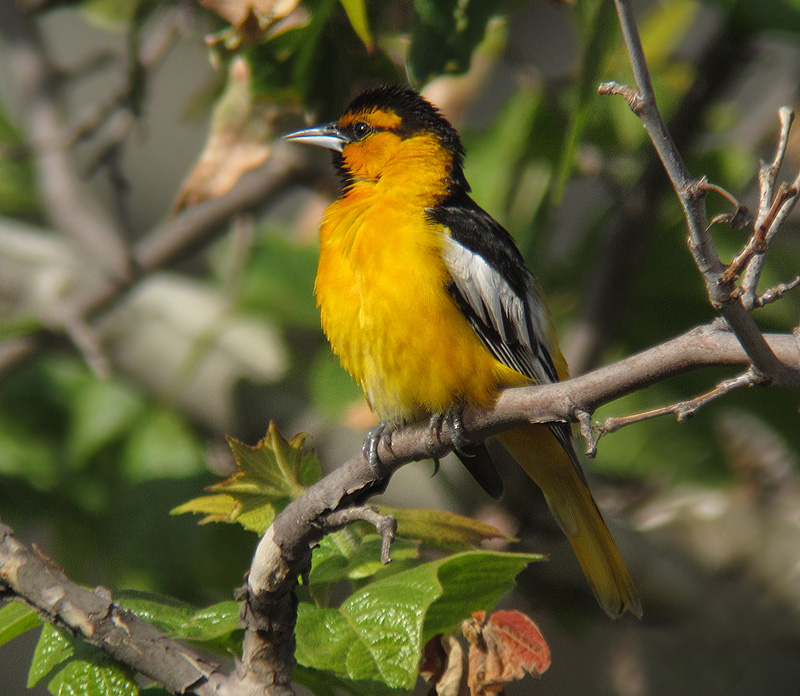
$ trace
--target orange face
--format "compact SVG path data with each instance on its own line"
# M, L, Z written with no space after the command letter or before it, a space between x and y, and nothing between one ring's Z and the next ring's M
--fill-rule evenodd
M392 110L373 109L368 111L348 112L337 122L336 128L348 138L341 151L341 164L351 185L357 183L385 181L411 197L422 195L434 200L442 191L442 183L447 177L452 166L452 154L445 148L436 134L426 130L411 132L405 127L402 118Z

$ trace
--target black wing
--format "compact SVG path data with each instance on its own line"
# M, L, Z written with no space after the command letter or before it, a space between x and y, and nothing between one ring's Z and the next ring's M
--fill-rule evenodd
M534 289L532 278L513 239L507 231L465 194L458 194L428 211L430 218L448 228L450 234L446 242L444 257L451 279L448 291L484 344L499 361L538 383L558 382L558 376L547 346L552 344L544 308Z
M511 235L464 192L453 195L427 212L430 218L448 228L450 234L445 244L445 260L451 279L447 289L470 324L490 352L501 362L538 383L551 383L559 380L550 352L555 346L544 306L534 287L533 280ZM570 427L567 423L550 424L550 429L574 461L578 461L572 444Z

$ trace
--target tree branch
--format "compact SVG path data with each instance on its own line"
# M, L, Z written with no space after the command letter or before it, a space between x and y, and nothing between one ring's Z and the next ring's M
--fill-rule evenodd
M35 160L41 198L48 216L57 230L78 241L86 251L101 262L105 270L113 277L126 277L129 271L129 261L123 233L116 221L104 210L87 186L83 183L69 146L64 140L64 116L57 89L57 72L49 60L35 24L22 10L16 0L0 0L0 31L11 47L10 72L16 81L29 130L28 134Z
M45 620L63 627L172 691L180 694L192 692L201 696L226 693L221 688L226 677L218 671L218 666L208 662L192 651L169 639L152 625L114 604L108 591L101 587L91 591L72 582L56 564L35 548L18 541L9 527L0 522L0 594L13 594L37 610Z
M236 185L225 195L194 206L156 228L135 246L132 253L132 272L125 277L105 277L89 287L83 287L61 304L55 307L47 318L48 328L0 343L0 376L50 343L54 337L69 333L71 328L77 325L88 326L95 317L118 301L144 277L154 271L171 265L213 241L226 227L231 218L238 214L266 204L289 186L309 176L309 167L299 148L289 148L277 143L271 158L261 167L245 174Z
M10 529L0 524L0 593L14 594L38 609L45 619L65 627L178 694L254 696L266 692L271 696L290 696L290 679L294 666L295 588L299 577L309 568L312 549L330 528L347 522L351 515L340 511L363 505L369 497L384 490L394 472L408 462L445 455L452 447L452 434L443 426L439 438L432 438L427 420L393 432L390 448L380 444L381 467L372 469L360 452L312 487L301 498L291 503L277 518L257 546L244 591L242 617L246 630L242 659L229 676L113 603L105 590L90 591L73 584L55 564L40 553L15 539ZM462 418L469 439L480 440L521 424L572 420L620 397L676 375L710 366L748 366L749 358L734 334L713 324L694 329L674 339L613 364L564 382L506 390L491 410L466 409ZM772 351L789 366L800 367L800 345L793 334L765 336ZM391 523L360 510L355 517L367 517L382 527L384 539L391 534Z
M615 0L624 39L635 78L636 88L612 82L603 83L599 88L600 94L616 94L625 97L631 109L640 119L669 177L683 208L689 231L689 248L704 279L709 299L713 307L718 310L736 335L750 358L754 368L769 379L778 380L795 388L800 387L800 372L785 365L774 355L741 299L741 293L734 281L725 275L725 267L719 259L710 234L704 198L704 181L691 176L669 133L658 109L639 35L629 0Z
M406 463L432 457L442 457L453 448L452 434L443 426L440 439L431 436L429 424L426 420L392 432L390 447L381 441L379 449L380 470L371 467L360 452L312 487L299 499L291 503L277 518L257 546L246 587L248 607L264 607L285 617L293 605L295 584L311 563L311 551L325 533L324 521L334 512L363 504L371 496L384 491L394 472ZM559 383L512 389L503 392L491 410L465 409L462 419L469 439L478 441L523 424L574 420L581 414L590 414L602 405L675 375L714 365L749 365L750 361L736 336L727 330L711 324L694 329L670 341L590 373ZM779 358L794 367L800 367L800 347L794 335L768 335L768 344ZM268 675L277 668L258 658L259 650L251 646L249 661L250 667ZM246 618L253 645L259 645L257 610L256 615ZM279 675L292 672L283 664L278 669ZM262 654L271 658L275 655L262 647ZM294 640L284 633L282 640Z

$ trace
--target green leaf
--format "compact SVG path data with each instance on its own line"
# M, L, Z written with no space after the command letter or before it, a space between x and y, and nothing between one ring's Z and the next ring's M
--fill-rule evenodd
M196 436L183 420L174 412L165 408L153 407L134 427L126 443L122 458L122 469L131 481L138 483L151 480L188 478L204 471L201 449Z
M123 435L143 410L144 402L137 393L117 382L99 379L88 382L75 396L69 449L72 461L79 464L84 462L101 449Z
M336 418L340 416L345 408L356 403L363 403L364 398L362 390L349 374L345 371L337 357L326 347L316 353L310 368L308 375L309 392L312 397L314 405L330 418Z
M149 593L128 591L119 594L116 598L117 603L155 626L168 635L174 638L199 642L215 640L239 629L239 604L234 601L223 602L200 609L165 596Z
M49 624L45 624L34 652L28 678L27 687L31 688L43 678L52 672L56 667L72 657L74 653L74 646L64 629L57 628Z
M313 553L311 569L309 576L310 583L331 583L343 579L360 580L374 575L386 567L381 561L382 538L376 534L364 536L352 550L343 551L342 546L337 543L337 533L325 536ZM403 539L395 539L392 545L391 554L393 563L418 557L418 543Z
M398 691L381 682L364 680L352 680L333 676L330 672L316 670L298 665L295 669L292 676L293 681L303 686L316 696L336 696L339 692L344 692L353 696L397 696Z
M65 666L57 672L48 684L48 688L54 696L138 696L139 691L132 671L107 657L103 652L96 648L84 658L70 659Z
M493 527L473 519L442 510L433 510L401 509L378 505L378 508L382 514L394 516L397 521L397 536L418 540L429 547L447 551L461 551L474 548L484 541L494 539L514 540Z
M259 236L248 263L242 274L239 302L242 309L267 315L282 326L319 329L319 314L315 304L313 291L317 262L317 250L314 245L301 245L276 232L269 232ZM259 68L251 62L254 72Z
M35 610L19 602L13 601L0 609L0 646L6 643L25 632L42 624Z
M484 37L487 23L492 15L498 11L497 3L491 0L414 0L416 14L407 61L407 68L411 82L420 85L441 74L467 71L474 50Z
M304 666L326 670L348 679L380 681L394 688L412 688L416 680L422 645L434 634L448 631L477 610L490 610L501 596L513 586L514 578L528 563L543 558L536 555L472 551L456 555L416 567L376 581L350 596L338 609L322 609L307 603L299 604L297 629L297 661Z
M367 17L365 0L340 0L343 7L354 30L364 44L368 51L371 51L373 47L373 40L369 29Z
M307 435L301 433L288 442L279 433L274 423L271 423L267 434L254 448L231 438L227 439L235 457L238 471L224 481L207 488L212 494L194 499L173 509L170 514L197 513L206 515L200 523L215 522L238 523L250 530L260 534L264 532L277 514L290 502L303 494L307 486L319 479L321 472L319 462L313 452L304 453L303 448Z

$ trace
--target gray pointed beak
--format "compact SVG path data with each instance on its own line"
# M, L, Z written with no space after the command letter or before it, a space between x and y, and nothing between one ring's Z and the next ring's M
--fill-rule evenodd
M314 145L341 152L343 148L349 141L336 127L334 123L322 126L310 128L294 132L283 136L283 140L294 141L306 144Z

